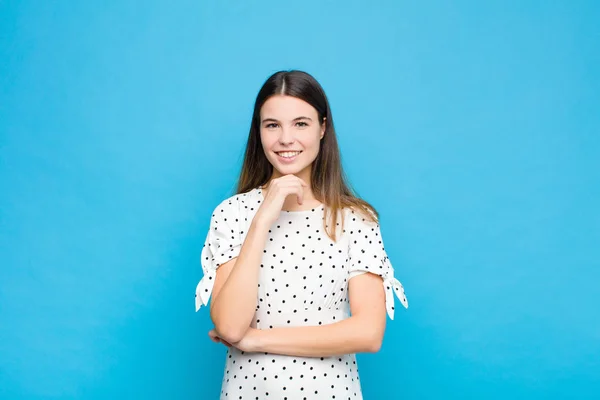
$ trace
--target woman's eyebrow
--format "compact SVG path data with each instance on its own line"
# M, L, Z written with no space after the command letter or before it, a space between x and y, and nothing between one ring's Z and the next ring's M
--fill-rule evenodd
M305 119L311 121L313 120L309 117L304 116L300 116L298 117L293 119L292 121L296 121ZM279 122L277 123L281 122L274 118L264 118L266 119L262 120L262 123L267 122Z
M304 116L301 116L296 118L292 121L297 121L302 119L306 119L307 120L312 121L312 119L308 117Z

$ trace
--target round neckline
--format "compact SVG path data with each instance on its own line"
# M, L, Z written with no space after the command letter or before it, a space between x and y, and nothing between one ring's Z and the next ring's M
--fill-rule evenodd
M320 202L320 205L306 210L281 210L282 213L291 214L313 213L324 208L324 204ZM262 203L263 200L264 201L263 189L259 187L258 187L256 188L255 188Z

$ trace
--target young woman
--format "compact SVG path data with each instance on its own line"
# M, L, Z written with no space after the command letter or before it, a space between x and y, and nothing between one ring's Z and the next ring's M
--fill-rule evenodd
M204 275L196 290L196 310L207 304L212 293L210 315L215 327L208 333L213 341L222 343L229 347L222 384L221 399L362 399L355 354L359 352L377 352L380 348L386 324L386 313L394 319L394 292L404 307L409 307L402 286L394 276L394 271L384 248L376 209L353 194L344 175L330 107L323 89L313 77L302 71L282 71L274 74L265 82L256 99L245 156L236 194L222 201L214 210L201 256Z

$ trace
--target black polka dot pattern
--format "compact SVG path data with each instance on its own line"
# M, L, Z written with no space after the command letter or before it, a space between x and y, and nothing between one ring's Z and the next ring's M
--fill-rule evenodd
M283 211L270 228L263 254L257 291L257 307L253 325L259 329L271 329L279 327L316 326L337 322L350 316L348 289L349 279L368 271L381 276L385 287L387 313L393 319L394 314L394 292L404 306L408 306L402 285L394 277L394 272L383 245L379 224L369 222L352 210L345 210L345 223L337 242L333 242L326 234L323 226L325 211L322 205L306 211ZM231 347L228 351L222 386L221 399L362 399L355 354L332 357L295 357L264 353L245 353ZM201 256L204 275L196 290L196 310L208 303L214 282L215 272L219 265L237 256L253 217L263 199L261 188L256 188L247 193L235 195L224 201L215 208Z

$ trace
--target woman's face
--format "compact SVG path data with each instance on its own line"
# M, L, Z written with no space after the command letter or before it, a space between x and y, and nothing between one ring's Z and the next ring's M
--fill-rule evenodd
M320 147L320 142L325 132L325 123L319 124L317 110L308 103L295 97L283 95L276 95L269 98L263 105L260 112L260 132L263 149L267 158L274 168L274 178L289 174L294 174L309 182L312 163L317 157Z

